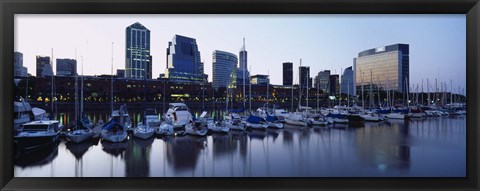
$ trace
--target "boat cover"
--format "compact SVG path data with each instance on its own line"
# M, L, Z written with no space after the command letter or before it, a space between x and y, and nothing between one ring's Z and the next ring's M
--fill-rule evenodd
M278 121L278 117L277 116L273 116L268 115L267 114L266 121L270 122L274 122Z
M121 125L113 118L112 118L101 128L104 130L109 130L115 127L122 127L120 128L125 129L125 127Z
M329 117L341 119L347 119L347 115L340 114L336 114L328 113L330 114L326 115L326 117Z
M247 118L247 122L252 123L261 123L259 122L263 121L263 118L257 116L251 115Z

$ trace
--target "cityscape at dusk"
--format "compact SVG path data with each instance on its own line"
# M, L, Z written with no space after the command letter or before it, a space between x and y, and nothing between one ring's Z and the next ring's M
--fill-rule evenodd
M14 77L14 177L466 177L466 15L150 15L41 15L16 14L15 18Z
M195 39L208 81L212 82L212 53L216 50L229 52L238 56L245 37L245 46L248 53L248 65L251 75L261 74L265 75L270 74L271 84L282 85L282 62L293 62L294 84L298 84L298 74L299 60L302 59L302 65L310 67L310 77L314 78L319 71L330 70L332 74L341 74L344 69L353 65L353 59L363 50L399 43L410 44L410 84L415 85L427 80L451 83L455 89L465 89L466 80L465 41L465 15L384 15L380 17L372 15L205 15L142 15L133 17L126 15L17 15L15 19L15 51L23 53L23 63L31 75L35 76L36 56L52 56L52 50L54 59L61 58L78 59L77 69L80 75L82 59L84 64L83 71L84 75L111 74L112 52L113 41L113 55L114 75L117 69L125 69L125 28L138 22L150 30L150 54L152 58L152 78L156 78L165 73L168 44L176 34ZM54 60L53 70L55 73L57 67Z

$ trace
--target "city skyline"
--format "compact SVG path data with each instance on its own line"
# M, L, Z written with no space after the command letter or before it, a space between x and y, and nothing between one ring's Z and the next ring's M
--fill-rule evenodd
M466 82L466 36L465 15L301 15L194 15L143 15L134 17L125 15L15 15L15 50L24 54L24 66L28 67L30 74L35 75L35 55L50 56L53 47L53 60L60 58L68 58L75 59L75 48L77 61L83 55L84 75L93 75L110 74L111 66L111 42L114 42L114 70L124 68L125 27L138 21L151 30L151 54L153 58L152 78L157 78L160 73L165 73L167 44L177 34L195 38L209 82L212 82L212 50L222 50L238 54L243 45L243 37L246 41L246 49L249 53L248 60L251 75L270 73L271 84L282 84L282 63L293 62L293 83L298 85L298 72L299 60L302 59L302 66L310 66L310 77L314 78L317 73L324 70L329 70L334 74L341 74L342 70L353 65L353 60L359 52L370 48L399 43L410 44L410 84L415 85L427 79L448 83L447 90L452 79L454 91L458 93L458 86L464 90ZM33 27L46 26L62 26L62 28L53 27L49 30L44 27L34 33L30 32ZM82 67L79 60L77 68ZM56 71L55 64L52 71Z

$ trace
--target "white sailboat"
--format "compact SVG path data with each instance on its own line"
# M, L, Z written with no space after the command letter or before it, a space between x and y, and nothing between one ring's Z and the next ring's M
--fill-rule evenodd
M81 101L81 107L80 112L82 115L79 120L78 117L78 112L74 113L76 114L75 119L76 123L75 125L75 129L66 133L65 136L67 140L74 143L78 143L83 142L93 137L94 135L93 129L93 125L83 113L83 101ZM75 89L75 105L77 106L78 100L77 101L78 91L78 74L76 74ZM81 86L82 91L81 98L79 99L83 100L83 74L82 76L82 88ZM83 73L83 56L82 58L82 75ZM78 109L76 106L76 112Z

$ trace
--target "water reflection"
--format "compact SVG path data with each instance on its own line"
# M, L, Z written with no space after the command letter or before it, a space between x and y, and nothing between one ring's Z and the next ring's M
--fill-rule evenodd
M24 152L17 156L15 160L15 165L23 168L28 167L42 166L48 164L54 160L58 155L58 146L59 142L58 141L50 145L46 146L45 146L39 149L37 149L27 153Z
M150 176L149 171L150 167L149 166L149 162L151 151L151 146L154 141L153 136L152 138L145 140L134 138L130 141L128 141L127 148L128 148L125 153L126 173L126 177L146 177Z
M168 163L174 167L176 171L181 171L195 169L199 155L201 150L205 149L206 145L206 138L187 135L188 136L176 137L167 139L166 150L167 159Z
M466 120L465 116L408 120L392 120L379 123L367 122L363 128L350 128L345 125L330 125L326 128L322 127L301 127L285 125L285 129L275 129L244 131L231 131L227 134L212 134L205 137L183 136L154 138L143 140L129 137L127 141L120 143L113 143L96 140L79 144L71 144L64 141L42 151L19 157L15 162L15 176L33 176L124 177L178 177L193 176L210 177L214 176L227 177L245 177L284 176L313 177L388 176L465 176L466 152Z
M124 153L127 149L128 143L132 141L117 142L113 143L115 142L104 141L102 140L101 142L102 146L102 150L111 155L116 157L121 156L119 157L124 158Z

